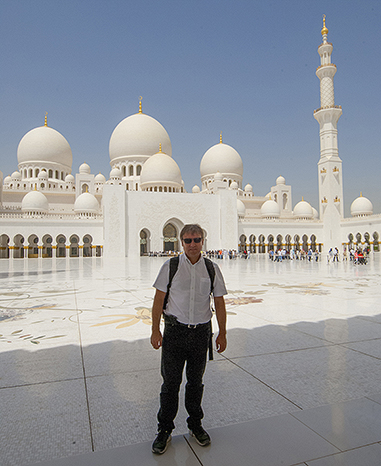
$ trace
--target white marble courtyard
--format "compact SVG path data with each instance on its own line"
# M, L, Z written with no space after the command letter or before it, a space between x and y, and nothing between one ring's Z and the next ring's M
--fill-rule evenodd
M108 262L105 258L0 260L0 459L3 466L19 466L41 462L54 465L143 464L187 465L278 465L306 464L316 466L343 464L380 465L381 451L381 255L374 255L367 266L355 266L350 262L328 264L303 261L271 263L266 256L219 261L229 292L226 298L228 314L228 349L209 363L205 377L204 426L212 436L212 445L203 450L188 439L183 403L178 416L172 444L162 457L153 456L149 447L156 433L156 415L161 381L159 367L160 353L149 345L151 304L154 291L151 285L164 259L143 257L135 261L124 259Z

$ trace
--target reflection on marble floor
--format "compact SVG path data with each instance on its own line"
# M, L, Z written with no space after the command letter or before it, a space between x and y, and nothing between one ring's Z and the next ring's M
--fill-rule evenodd
M149 342L154 279L164 258L123 259L111 261L101 258L74 259L0 260L0 415L2 420L0 434L2 465L13 466L151 440L155 434L160 382L160 352L151 349ZM379 255L372 258L367 266L355 267L349 262L331 264L300 261L273 263L266 257L252 257L248 260L218 261L225 277L229 293L226 297L228 316L228 349L208 364L204 400L206 428L213 428L288 413L294 413L332 403L342 402L381 393L381 304L379 298L381 279L381 260ZM175 433L185 433L186 411L181 403Z

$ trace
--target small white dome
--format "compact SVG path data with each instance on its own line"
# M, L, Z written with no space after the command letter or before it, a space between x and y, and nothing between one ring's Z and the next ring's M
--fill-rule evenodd
M11 180L12 180L10 175L8 175L4 178L3 183L4 183L6 184L11 182Z
M82 174L91 174L91 169L89 165L85 162L84 163L80 165L79 169L79 173Z
M74 207L74 211L77 213L87 213L94 214L98 213L99 209L99 204L97 200L93 194L86 192L78 196L75 202Z
M94 181L96 183L105 183L106 181L106 180L103 174L101 173L100 173L95 176Z
M222 174L218 171L217 171L214 176L214 180L217 181L222 181L223 179Z
M279 205L274 200L270 199L269 199L263 203L261 207L261 216L265 218L277 218L280 216L280 212Z
M116 179L120 180L122 176L122 173L120 169L116 167L112 169L110 173L110 179Z
M363 216L372 215L373 213L373 206L372 202L361 194L360 197L357 198L352 202L351 207L351 215L355 217L356 216Z
M279 176L276 180L276 184L279 185L284 185L285 183L285 178L283 176Z
M41 170L38 175L38 179L40 179L47 180L48 178L47 172L45 170Z
M15 180L21 180L21 178L22 178L20 173L18 171L14 171L11 176L12 179Z
M244 191L248 193L252 193L253 192L253 188L251 184L246 184L245 189L244 187Z
M75 179L73 175L72 174L68 174L67 176L66 174L65 181L67 183L74 183L75 181Z
M246 212L246 208L244 204L241 200L237 199L237 212L239 217L244 217Z
M301 201L295 205L294 210L293 212L295 217L300 218L313 218L313 211L311 205L307 202L302 199L302 201Z
M114 130L110 138L109 147L110 160L112 165L123 160L127 156L151 156L157 152L160 143L162 147L162 151L171 156L172 152L171 142L168 134L164 127L156 120L150 116L141 113L130 116L121 121Z
M232 147L224 143L220 143L213 146L205 152L200 164L200 169L201 177L214 175L218 170L224 177L228 175L242 177L243 173L243 165L242 160L238 152Z
M54 163L65 167L69 170L71 170L72 162L72 152L70 146L65 138L57 131L47 126L41 126L33 129L23 136L19 144L17 152L18 163L37 163L41 162Z
M198 185L194 185L196 186L193 186L192 191L192 193L200 193L200 187Z
M45 195L38 191L31 191L26 194L22 200L22 212L39 212L43 213L49 211L49 206L48 201Z
M235 190L239 189L238 188L238 183L234 181L233 181L230 186L230 189Z
M180 169L176 162L168 155L162 152L158 152L148 159L143 165L140 177L140 183L143 190L151 186L168 185L172 187L181 188L182 186L182 179Z

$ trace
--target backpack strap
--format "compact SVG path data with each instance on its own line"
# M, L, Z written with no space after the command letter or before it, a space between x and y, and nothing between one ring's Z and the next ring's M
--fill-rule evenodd
M214 289L215 269L212 261L209 259L205 257L204 256L205 265L207 269L210 279L211 283L210 294L212 294L214 290Z
M211 283L210 292L211 297L214 290L215 269L213 263L210 259L204 257L205 265L207 269L210 279ZM213 360L213 336L212 321L210 321L210 330L209 349L208 347L209 355L209 360ZM211 306L213 312L213 308L211 304Z
M173 278L177 271L179 264L179 256L175 256L170 259L169 264L169 281L168 281L166 294L164 300L163 306L163 310L165 310L168 302L169 292L172 282Z

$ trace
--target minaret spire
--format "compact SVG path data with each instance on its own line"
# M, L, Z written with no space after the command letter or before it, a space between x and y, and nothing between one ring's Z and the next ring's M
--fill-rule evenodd
M342 171L342 162L339 156L338 147L338 137L337 124L342 112L341 106L335 105L334 92L334 76L336 72L336 65L331 62L331 56L333 48L332 44L328 42L328 29L326 26L326 18L323 14L323 26L321 30L322 42L318 48L318 52L321 64L316 70L316 74L320 81L320 108L314 111L314 117L318 122L320 126L320 159L318 163L320 210L320 219L324 220L324 249L341 245L339 236L340 226L340 220L344 217L343 194Z

